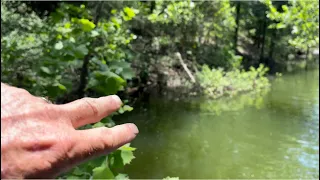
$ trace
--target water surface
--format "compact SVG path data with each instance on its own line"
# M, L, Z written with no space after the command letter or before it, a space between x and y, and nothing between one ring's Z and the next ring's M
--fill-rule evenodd
M182 101L168 100L164 98L153 97L147 104L135 107L134 111L123 117L123 122L132 122L136 123L140 131L139 135L131 144L138 149L134 152L136 157L124 170L132 179L141 178L163 178L169 176L183 178L278 178L319 178L319 71L313 71L283 76L281 80L272 81L272 86L269 91L256 94L246 94L233 98L225 98L213 101L203 98Z

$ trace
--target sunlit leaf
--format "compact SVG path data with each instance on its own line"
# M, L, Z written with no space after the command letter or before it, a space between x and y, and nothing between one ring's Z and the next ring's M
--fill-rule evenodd
M103 163L100 167L97 167L93 169L93 179L113 179L114 177L113 173L112 172L106 164L107 163Z
M135 157L133 154L132 150L122 149L121 150L121 157L123 161L123 163L124 165L129 164L130 164L130 163Z
M42 66L41 68L40 66L41 71L47 74L51 74L51 72L49 68L47 67Z
M61 50L63 47L63 43L60 41L56 43L54 47L56 48L54 49Z
M125 105L122 107L124 111L132 111L134 109L132 107L128 105Z
M117 180L129 180L129 176L126 174L120 174L122 173L118 174L115 178Z
M57 85L59 89L64 91L68 89L63 85L64 84L57 83Z
M88 32L94 29L95 28L95 24L87 19L80 19L79 21L82 25L82 29L87 32Z
M135 14L134 10L128 7L126 7L125 6L124 11L127 15L129 18L129 19L133 19L131 18L135 17L136 14Z

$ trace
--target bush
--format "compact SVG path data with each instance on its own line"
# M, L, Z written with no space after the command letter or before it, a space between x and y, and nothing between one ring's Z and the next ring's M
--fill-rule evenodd
M227 72L220 68L216 69L211 69L206 65L203 66L201 71L198 72L196 76L201 87L204 93L210 97L217 98L226 95L232 96L236 95L241 92L252 91L259 91L264 88L269 86L269 80L264 76L269 69L260 64L259 68L255 68L251 67L249 71L240 70L238 69L232 70Z
M26 89L31 93L37 96L47 96L50 100L55 101L60 97L74 95L81 82L79 73L84 71L83 65L87 57L88 63L86 70L88 72L85 77L89 83L84 83L84 96L89 96L94 93L98 96L114 94L124 89L126 82L134 76L126 52L128 45L133 38L132 34L127 33L125 26L125 22L129 20L135 14L127 12L134 11L127 7L118 12L113 14L110 18L105 18L96 23L90 21L92 12L83 5L79 6L74 6L70 4L63 4L53 13L42 19L33 12L30 13L26 12L17 13L15 9L10 7L10 2L2 3L1 10L1 24L3 28L1 30L1 66L2 82ZM107 155L77 166L69 172L60 176L60 178L100 179L127 178L127 175L119 173L125 165L129 164L134 158L133 152L135 149L128 144ZM115 125L111 117L132 110L131 106L125 105L117 112L97 123L82 127L82 129L87 129L105 126L110 127ZM21 3L20 8L26 8L25 4ZM73 16L72 11L78 12L77 16ZM80 99L83 95L79 95Z

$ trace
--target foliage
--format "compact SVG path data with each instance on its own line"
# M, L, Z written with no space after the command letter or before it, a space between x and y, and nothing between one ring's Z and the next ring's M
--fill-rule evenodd
M15 12L6 6L2 6L1 24L5 27L2 31L1 45L1 57L3 81L18 86L28 89L32 93L36 95L47 96L53 100L68 92L73 92L75 84L79 83L79 69L81 69L84 59L89 58L88 74L88 83L85 87L86 93L93 89L96 95L105 95L114 94L123 89L127 81L133 77L133 73L125 53L125 49L134 36L126 33L125 29L120 27L124 26L124 21L130 21L135 15L132 9L128 7L123 8L119 13L114 13L110 18L101 20L97 24L91 20L92 15L88 9L83 5L79 7L68 4L62 4L53 14L46 19L41 19L34 13L24 15ZM132 152L136 149L127 145L110 154L77 167L64 177L69 178L102 178L127 177L123 174L116 173L118 169L127 164L129 164L134 157ZM105 126L112 127L114 124L110 116L95 124L82 127L82 129ZM115 115L124 113L126 111L131 111L133 108L125 104ZM76 11L82 17L76 17L72 16L72 11ZM25 7L24 3L20 7Z
M299 49L307 50L307 48L313 47L319 44L319 1L301 1L303 0L295 1L291 0L288 5L281 5L282 12L280 12L275 8L270 0L264 1L269 8L267 16L270 19L277 22L272 24L268 27L278 29L289 28L291 31L292 37L293 38L289 39L289 44Z
M240 92L251 91L259 91L265 87L269 86L269 80L264 76L268 70L268 69L261 64L258 69L251 67L250 71L246 71L237 69L227 72L220 68L218 69L211 69L206 65L203 66L201 71L198 72L197 77L200 85L204 91L204 93L210 97L215 98L222 97L220 96L227 95L232 96L236 95Z
M126 33L125 29L121 28L123 21L129 20L134 14L127 15L121 12L113 15L109 19L101 20L97 25L88 19L92 17L84 6L77 7L67 4L63 4L58 10L49 17L46 21L37 19L40 23L30 23L35 20L31 17L20 17L20 21L27 21L32 32L19 32L19 30L13 31L8 35L1 39L2 47L2 65L9 68L4 68L2 72L5 78L5 81L25 87L34 94L56 98L68 92L74 91L73 86L79 82L79 69L82 67L84 58L90 58L88 69L89 71L88 84L85 89L88 91L93 90L99 95L105 95L114 94L125 87L126 81L133 77L133 72L128 61L125 49L134 36ZM11 79L14 74L27 71L19 82L15 82ZM80 18L71 16L67 12L72 10L76 10L84 16ZM11 12L7 12L8 16L3 16L3 22L9 21ZM128 7L123 10L129 11ZM16 68L26 68L20 70ZM37 25L42 23L42 26Z
M316 60L310 66L312 49L318 48L319 20L319 1L272 1L268 0L254 1L169 1L160 0L156 1L72 2L51 2L46 6L36 6L38 2L32 3L1 1L1 67L2 81L25 89L38 96L46 96L57 103L63 103L87 96L96 97L118 93L125 97L140 95L146 92L148 87L170 88L169 83L175 90L184 89L196 89L212 98L238 95L242 92L251 91L258 94L266 90L269 85L266 75L267 71L280 77L278 70L291 70L295 67L307 68L316 64ZM128 146L124 146L115 152L80 166L62 177L67 178L106 178L127 179L127 175L119 173L123 166L131 162L134 149ZM110 127L116 125L111 116L98 123L85 126L81 129L105 126ZM178 52L186 66L197 78L197 83L190 82L181 62L173 55ZM126 103L112 116L122 114L133 109Z
M65 175L63 175L59 178L66 179L128 179L128 175L120 173L116 173L120 170L123 169L124 165L129 164L135 158L133 154L133 150L134 152L136 148L130 147L130 143L121 147L107 156L100 157L84 164L82 164L75 168Z

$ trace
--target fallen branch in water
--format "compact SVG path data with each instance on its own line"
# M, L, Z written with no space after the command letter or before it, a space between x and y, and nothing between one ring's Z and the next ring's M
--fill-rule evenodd
M180 53L179 52L175 52L177 53L175 54L178 58L183 68L187 73L192 82L195 83L196 82L194 77L191 73L186 64L184 63Z

